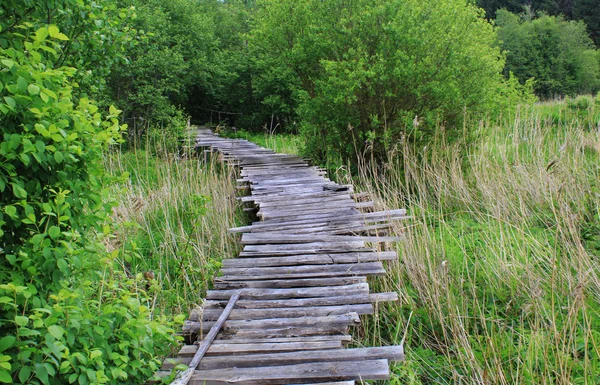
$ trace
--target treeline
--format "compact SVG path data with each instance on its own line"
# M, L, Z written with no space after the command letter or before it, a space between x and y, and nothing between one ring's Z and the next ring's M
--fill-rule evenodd
M515 13L527 12L533 14L543 13L552 16L559 16L569 20L579 20L584 22L587 27L587 32L597 45L600 45L600 14L599 5L596 0L477 0L477 4L485 10L488 18L494 19L498 10L506 10Z

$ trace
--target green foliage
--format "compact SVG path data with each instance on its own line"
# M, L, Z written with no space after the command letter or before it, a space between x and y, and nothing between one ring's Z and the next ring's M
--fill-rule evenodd
M264 72L282 76L281 81L286 83L293 73L297 87L294 92L299 104L297 111L301 120L302 130L312 156L320 160L339 155L352 159L356 152L368 148L379 156L406 137L418 141L429 138L437 126L443 126L450 136L460 126L465 108L474 114L484 113L495 107L495 93L504 86L500 75L503 65L502 55L493 45L495 36L492 27L482 18L479 9L461 0L435 1L393 1L384 3L366 0L349 2L341 1L327 2L311 1L299 3L291 0L262 1L250 39L264 64Z
M560 95L571 95L595 92L600 88L600 64L597 51L587 34L585 24L581 22L567 21L559 17L543 15L535 19L524 19L505 10L498 10L497 15L498 35L502 49L507 52L507 58L505 74L512 73L523 83L529 79L535 79L534 88L537 95L548 98Z
M35 30L41 27L57 26L61 32L61 36L55 38L54 42L60 54L46 60L55 67L68 66L79 69L70 79L78 84L77 93L97 98L104 98L105 80L112 68L124 61L123 48L135 43L135 34L125 25L127 20L134 17L131 9L121 9L117 7L116 0L104 0L100 2L92 0L55 0L47 2L32 0L8 0L0 2L0 46L4 48L16 42L11 37L16 33L23 33L24 25Z
M591 38L595 41L596 45L600 45L600 9L596 0L577 0L571 1L557 0L477 0L476 3L485 10L488 17L492 19L496 17L498 10L507 10L514 13L519 13L523 12L529 14L544 13L549 15L565 17L568 20L582 20L587 26L587 30Z
M157 357L174 341L168 322L151 321L142 293L129 287L134 284L110 272L111 259L101 258L103 252L95 234L107 233L111 230L102 226L113 206L105 201L105 184L109 182L101 163L102 152L119 137L121 129L118 120L119 111L112 106L105 119L94 104L84 98L74 101L72 80L76 70L70 67L55 67L56 59L62 55L61 43L69 38L54 25L32 29L26 25L14 26L16 31L6 35L0 48L0 124L2 135L0 146L0 198L2 209L0 213L0 315L0 382L26 384L91 384L143 382L158 366Z
M181 137L184 120L182 110L188 104L190 96L197 89L211 89L213 66L215 62L217 41L214 35L215 27L199 2L184 0L154 0L150 1L130 0L123 0L119 3L124 7L135 8L136 18L130 21L131 28L144 33L144 38L138 44L128 47L125 52L128 62L112 71L109 80L112 98L123 110L124 117L130 125L128 135L131 142L144 142L143 136L158 127L170 132L166 135Z

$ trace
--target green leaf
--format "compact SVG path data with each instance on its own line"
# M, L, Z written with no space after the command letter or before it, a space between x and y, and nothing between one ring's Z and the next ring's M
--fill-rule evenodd
M48 331L52 336L58 340L62 339L64 333L64 329L61 327L57 325L52 325L48 327Z
M49 236L54 239L56 239L60 234L60 228L56 226L51 226L48 231Z
M15 206L9 205L10 206L6 206L5 209L6 214L10 216L12 219L16 218L17 210Z
M47 28L43 27L37 30L35 34L35 40L39 42L41 42L47 38L49 32Z
M28 85L27 89L30 95L37 95L40 91L40 87L34 84L29 84L29 87ZM33 110L32 108L31 110Z
M56 37L60 32L57 26L55 25L50 25L48 28L48 34L52 37Z
M54 158L57 163L62 163L63 159L64 161L64 157L62 153L63 152L58 151L54 153ZM61 139L62 141L62 136Z
M19 379L22 383L26 383L29 378L30 378L32 370L31 367L27 366L23 366L25 367L22 367L19 373Z
M68 264L65 259L61 258L60 257L57 261L57 265L60 271L66 274L68 273Z
M20 185L16 183L12 183L13 191L14 195L18 198L23 199L27 197L27 193Z
M14 99L10 97L5 96L4 99L7 104L10 108L14 110L15 106L16 108L16 103Z
M43 382L41 383L47 384L48 382L48 373L46 368L43 364L36 363L35 366L35 373L38 378Z
M20 326L24 326L27 325L28 321L29 321L28 317L24 316L15 316L15 323Z
M18 87L20 91L24 92L28 87L29 83L28 84L27 80L22 77L19 77L17 80L17 87Z
M14 336L7 336L0 339L0 352L4 351L13 346L16 340L16 337Z
M9 372L2 370L0 370L0 382L5 383L13 383L12 379Z

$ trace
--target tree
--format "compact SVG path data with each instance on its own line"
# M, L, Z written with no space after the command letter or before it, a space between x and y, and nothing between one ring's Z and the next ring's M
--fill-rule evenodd
M567 21L560 17L543 15L533 20L525 20L516 15L501 9L497 14L498 35L502 49L507 52L507 61L505 69L505 74L513 73L522 83L531 78L535 79L535 91L539 96L548 98L560 95L571 95L596 92L600 86L600 70L596 52L592 40L587 36L586 27L583 22Z
M314 157L323 159L332 154L353 160L355 152L369 146L378 157L402 139L423 140L442 127L451 135L456 131L466 109L471 114L485 113L494 103L494 96L502 85L503 58L499 50L493 47L495 36L492 26L484 20L479 9L462 0L420 1L415 0L382 2L371 0L318 1L266 0L261 2L250 41L264 65L264 72L281 76L281 82L289 82L288 74L294 74L297 87L298 113L302 122L302 130Z

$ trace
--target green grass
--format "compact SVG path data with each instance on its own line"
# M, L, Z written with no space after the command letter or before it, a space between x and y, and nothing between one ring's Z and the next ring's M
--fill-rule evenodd
M300 136L292 134L275 134L251 132L250 131L240 130L235 131L222 129L217 129L216 132L220 135L230 138L246 139L259 145L273 150L280 153L298 155L302 153L302 149L304 142Z
M167 154L153 156L142 149L134 152L114 153L106 159L107 169L114 175L129 173L129 179L117 186L113 192L118 198L120 205L114 209L113 216L117 232L106 247L120 254L120 266L128 275L145 277L153 298L152 307L155 312L166 314L187 313L201 302L205 292L210 287L223 259L235 256L239 250L236 238L226 233L227 229L246 222L235 201L235 178L233 169L228 169L216 160L206 164L193 157L180 159Z
M407 361L394 367L394 384L600 384L600 281L599 276L600 242L600 132L593 126L594 116L554 119L555 113L565 110L565 104L555 103L523 108L510 122L480 124L477 132L478 142L466 151L440 140L425 149L406 148L387 165L385 171L365 169L357 180L364 190L379 198L382 207L407 207L414 218L394 230L406 236L406 241L398 246L399 263L388 267L389 277L372 282L372 290L397 290L400 303L384 305L378 317L366 317L362 332L363 344L399 344L405 328Z

